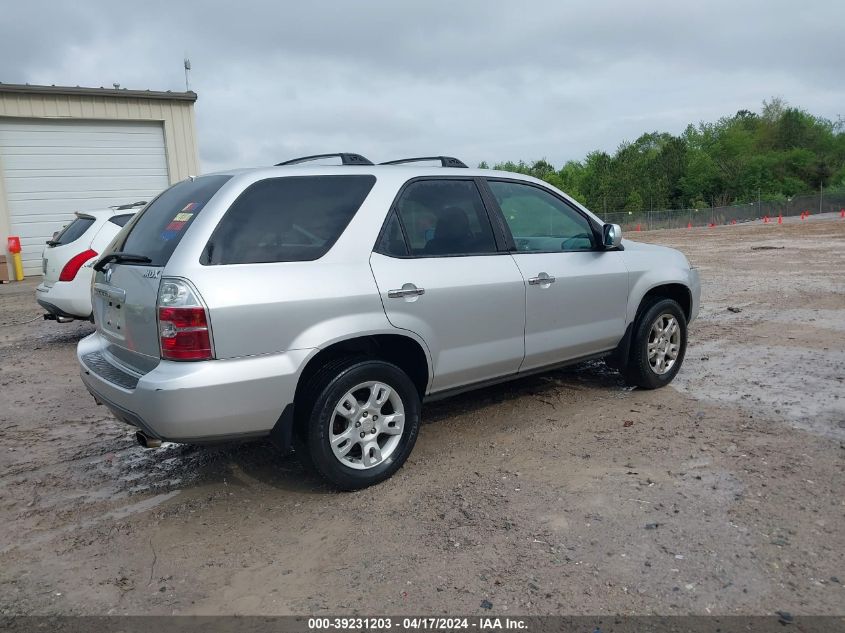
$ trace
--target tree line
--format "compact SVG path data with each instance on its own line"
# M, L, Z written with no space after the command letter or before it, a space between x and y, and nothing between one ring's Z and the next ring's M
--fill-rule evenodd
M785 200L795 195L824 189L845 190L845 123L842 118L834 122L788 105L779 98L764 102L760 113L743 110L712 123L691 124L678 136L663 132L647 132L633 142L623 142L613 155L599 150L591 152L581 161L571 160L558 170L545 159L527 163L523 161L497 163L492 168L524 173L540 178L561 189L596 212L626 211L637 212L651 209L700 208L737 204L763 200ZM486 162L478 166L487 169Z

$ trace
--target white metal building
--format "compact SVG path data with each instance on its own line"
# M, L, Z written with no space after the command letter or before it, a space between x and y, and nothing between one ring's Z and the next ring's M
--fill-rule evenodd
M41 274L41 251L54 232L72 220L74 212L99 209L140 200L149 200L167 186L199 172L193 105L197 97L193 92L180 93L94 88L0 84L0 248L5 253L7 236L15 234L21 239L25 275Z

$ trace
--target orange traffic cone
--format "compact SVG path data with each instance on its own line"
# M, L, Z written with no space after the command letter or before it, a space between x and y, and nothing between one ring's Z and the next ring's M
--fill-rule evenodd
M783 222L782 216L779 212L778 220L778 224L782 224Z
M687 229L691 229L692 227L691 220L689 223L688 221ZM845 210L843 210L843 217L845 217Z
M641 230L641 225L639 224L637 224L635 231L638 232L642 231Z

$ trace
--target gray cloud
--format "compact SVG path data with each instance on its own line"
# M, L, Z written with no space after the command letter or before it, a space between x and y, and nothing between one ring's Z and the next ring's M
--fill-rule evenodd
M185 89L181 60L187 51L193 61L192 86L200 96L196 107L202 164L205 170L276 162L292 155L325 151L358 151L378 160L405 155L448 152L471 162L545 157L558 164L598 148L612 151L621 141L651 130L681 131L686 124L756 107L774 94L818 114L835 119L845 101L845 89L840 78L845 42L836 30L845 20L845 5L831 1L804 8L792 2L556 2L496 3L476 1L446 2L166 2L158 0L132 6L108 1L5 3L0 30L0 81L109 87L115 81L128 88Z

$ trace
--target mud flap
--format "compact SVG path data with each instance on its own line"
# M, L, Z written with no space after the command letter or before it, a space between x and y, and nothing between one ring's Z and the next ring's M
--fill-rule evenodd
M288 404L283 411L270 433L270 438L274 445L284 454L288 454L292 452L292 439L294 415L294 404Z
M630 350L631 341L633 333L634 321L627 326L625 333L617 346L610 355L605 358L606 364L612 368L617 370L621 370L627 366Z

